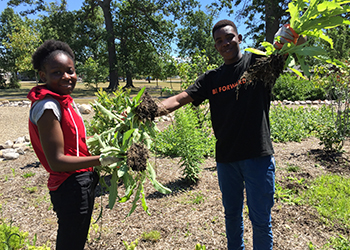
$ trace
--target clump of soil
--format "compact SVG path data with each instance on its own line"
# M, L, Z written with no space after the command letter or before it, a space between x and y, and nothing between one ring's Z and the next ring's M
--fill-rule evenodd
M133 143L129 149L127 153L127 164L132 170L140 172L146 170L147 165L147 161L149 157L149 152L145 145L141 143Z
M268 57L264 57L258 58L256 62L248 68L248 70L242 75L241 79L245 78L247 82L253 82L260 81L264 82L267 86L271 86L271 87L275 84L276 80L283 71L284 67L285 60L283 55L277 54L275 54Z
M141 120L145 120L154 121L154 120L158 113L158 106L154 100L152 98L147 92L144 92L141 98L141 103L136 107L135 111Z

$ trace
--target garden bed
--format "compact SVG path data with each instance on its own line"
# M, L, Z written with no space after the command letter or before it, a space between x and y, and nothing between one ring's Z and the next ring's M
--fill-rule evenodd
M116 204L112 210L108 209L108 195L99 193L95 200L95 207L93 218L97 218L102 206L103 210L102 218L91 231L90 240L85 249L125 249L123 241L130 243L140 238L138 249L184 249L192 250L197 243L205 244L208 249L226 249L226 241L223 208L221 202L221 194L218 186L214 159L207 159L202 166L203 170L198 184L190 186L183 181L182 171L179 167L178 158L156 158L152 156L151 161L156 166L157 178L160 182L173 190L171 195L163 195L157 192L146 182L145 189L146 197L151 215L147 215L139 205L136 210L130 217L124 218L130 209L131 202L121 203ZM15 160L0 162L0 180L1 184L0 199L2 218L13 221L13 225L19 226L22 231L28 231L30 240L37 234L37 245L41 245L49 241L53 249L57 231L56 216L52 209L46 183L48 175L42 166L37 167L37 159L34 153L31 151ZM310 242L317 248L327 243L330 237L336 237L340 234L349 235L339 224L327 225L323 223L315 208L284 202L277 199L272 212L275 249L303 250L308 248ZM281 186L291 185L286 177L304 178L306 183L323 174L334 173L349 176L350 170L348 161L343 159L336 162L327 161L322 158L322 152L318 139L311 138L298 143L294 142L286 143L274 143L277 166L276 173L276 182ZM21 107L2 107L0 120L1 137L1 142L27 134L27 118L29 109ZM244 209L246 248L252 249L252 232L248 217L248 210ZM160 239L154 241L141 239L142 234L153 230L160 232ZM345 145L345 159L349 159L349 140ZM295 172L287 171L292 166L298 166L299 170ZM83 115L84 119L90 119L93 114ZM34 173L32 177L25 177L25 173ZM295 186L302 191L306 186Z

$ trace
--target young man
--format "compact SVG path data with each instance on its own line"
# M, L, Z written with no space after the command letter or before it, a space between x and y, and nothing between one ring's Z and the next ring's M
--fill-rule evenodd
M207 72L199 77L196 82L183 92L167 99L160 103L160 110L171 112L190 102L197 106L206 99L209 99L213 129L217 139L216 148L216 159L219 185L222 193L223 204L225 211L226 232L229 250L244 249L243 232L243 217L242 213L244 198L244 188L246 188L249 216L253 226L253 238L254 250L263 250L272 249L273 241L271 226L271 209L274 203L275 161L273 155L273 149L270 134L269 113L271 94L271 86L267 86L262 82L252 82L248 83L240 78L250 65L254 64L257 57L255 54L242 54L239 46L242 41L242 37L238 32L234 22L227 20L220 20L213 28L212 32L216 49L224 59L224 64L218 68ZM289 35L288 29L284 28L282 32L278 35L284 37Z

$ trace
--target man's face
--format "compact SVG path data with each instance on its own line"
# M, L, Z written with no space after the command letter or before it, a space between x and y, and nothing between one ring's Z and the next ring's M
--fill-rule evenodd
M234 63L239 60L242 56L239 46L239 45L242 41L242 35L238 34L235 32L233 27L229 25L222 27L214 32L214 36L215 46L216 49L224 59L225 64L230 64Z

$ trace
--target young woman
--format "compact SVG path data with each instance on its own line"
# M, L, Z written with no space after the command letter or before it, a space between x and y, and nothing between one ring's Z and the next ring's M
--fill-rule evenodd
M100 156L91 156L86 145L86 136L83 120L71 96L77 81L77 76L75 71L74 54L68 44L53 40L47 40L38 48L32 56L33 68L38 71L41 79L45 84L34 87L27 96L32 102L29 119L29 132L34 151L42 164L49 174L48 185L53 206L58 218L58 227L56 245L56 249L73 250L83 249L87 238L93 207L95 195L94 191L98 181L98 176L92 166L107 165L117 161L117 159L100 159Z

